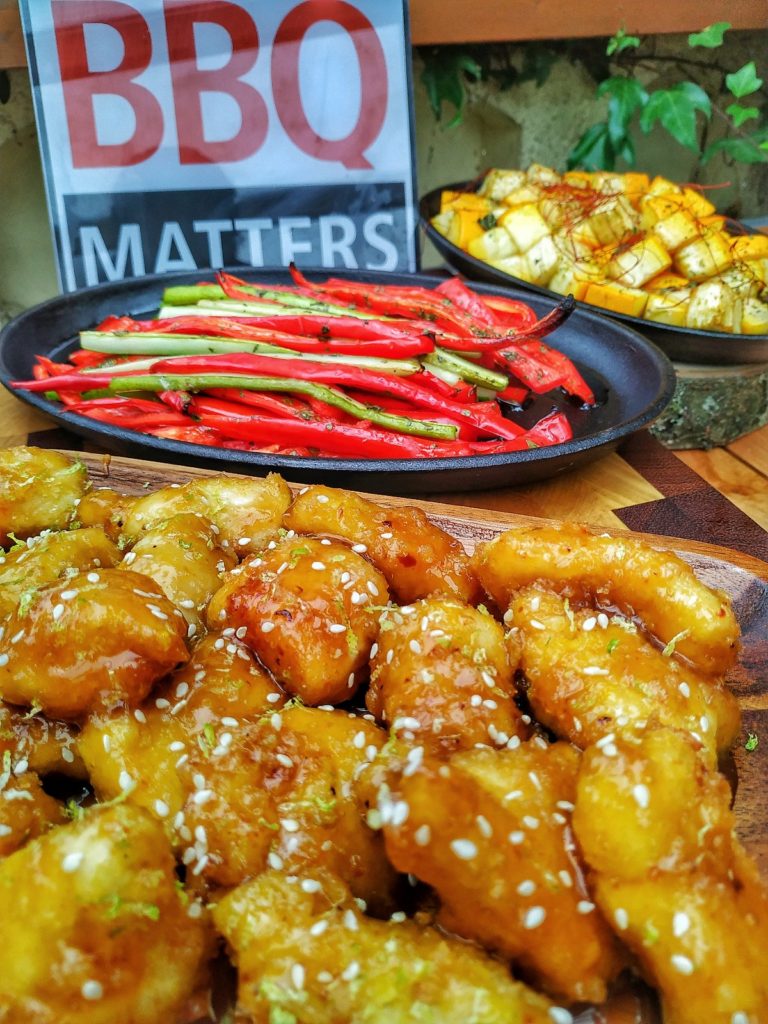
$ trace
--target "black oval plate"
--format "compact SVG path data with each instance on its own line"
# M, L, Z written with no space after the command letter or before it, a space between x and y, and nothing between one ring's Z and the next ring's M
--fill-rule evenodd
M672 359L681 362L712 365L734 365L768 363L768 335L739 335L667 325L612 311L579 301L578 306L584 310L593 310L603 315L630 325L661 348ZM434 228L430 221L440 210L441 193L445 190L474 191L478 183L473 180L443 186L424 195L420 201L421 225L427 236L451 268L469 279L508 287L512 285L559 302L562 296L551 290L522 280L504 272L472 256L449 241Z
M98 286L52 299L19 315L0 332L0 380L12 393L69 429L119 454L256 474L277 470L296 482L321 482L380 493L404 494L486 489L530 482L570 470L616 448L620 441L653 421L668 404L675 386L674 369L662 352L631 329L584 310L577 311L550 339L575 362L601 401L595 409L582 410L559 391L540 397L521 417L527 427L554 407L566 409L574 429L573 440L556 446L506 454L431 460L364 460L278 456L202 446L156 438L104 424L74 414L38 394L12 390L10 381L31 378L36 354L60 359L75 347L78 331L92 327L111 314L126 314L138 317L155 315L165 286L187 284L212 276L210 271L191 274L158 275ZM375 283L436 285L435 276L362 273L337 275ZM509 288L479 286L478 290L526 300L540 315L552 308L552 301ZM245 274L260 281L288 282L285 270ZM312 272L328 276L328 270ZM241 266L232 272L243 275Z

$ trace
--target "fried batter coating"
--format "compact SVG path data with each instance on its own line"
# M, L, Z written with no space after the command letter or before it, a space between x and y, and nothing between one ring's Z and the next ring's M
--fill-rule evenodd
M190 760L181 770L194 782L193 791L184 808L185 826L195 835L183 858L190 871L212 885L235 886L272 865L290 871L327 868L346 880L355 894L378 908L389 908L395 875L385 856L382 837L366 825L366 806L356 787L356 778L364 766L374 759L388 737L374 724L345 712L292 707L232 731L233 742L221 756L208 758L200 751L190 751Z
M379 616L372 606L386 604L389 598L385 577L361 556L342 543L295 536L273 545L247 564L242 572L235 570L212 599L208 609L208 622L215 628L225 624L243 631L245 641L286 690L312 705L339 702L350 698L368 671L368 657L379 630Z
M660 552L631 537L598 536L579 526L567 524L510 530L478 548L473 564L484 587L502 609L507 609L514 591L542 579L549 586L573 600L595 599L599 605L615 605L626 615L639 617L648 630L665 645L674 641L677 653L691 661L699 671L722 676L736 661L740 631L728 596L701 583L687 563L668 551Z
M77 730L70 723L51 719L37 713L26 713L17 708L0 701L0 755L10 752L12 767L23 761L31 770L41 775L59 773L79 779L87 778L86 770L77 750Z
M121 567L147 575L158 583L166 595L182 612L190 628L189 635L199 632L203 624L204 611L212 595L221 585L220 575L235 565L237 560L231 549L224 549L217 544L217 532L210 521L199 514L186 513L173 516L142 533L130 552L125 555Z
M238 1020L250 1024L284 1021L299 1024L334 1024L353 1021L374 1024L410 1024L415 1021L433 1021L442 1024L548 1024L567 1017L549 1016L550 1002L514 980L500 963L473 947L442 935L437 929L410 921L378 921L365 916L338 880L325 876L289 879L275 872L269 872L230 893L213 910L215 926L227 939L239 969Z
M580 848L594 873L596 899L622 940L635 953L647 977L660 989L666 1024L761 1024L768 1019L768 978L765 971L765 953L768 948L768 892L734 834L729 787L724 778L711 771L692 740L682 732L663 728L648 730L642 737L623 737L611 745L591 748L584 754L573 821Z
M8 754L3 759L3 764L0 770L0 858L6 857L20 848L29 840L41 835L53 826L62 823L66 818L62 805L43 791L39 777L32 771L17 773Z
M19 538L33 536L47 529L65 529L74 517L77 502L85 493L88 484L86 467L83 463L74 461L57 452L41 448L21 446L0 451L0 546L6 546L11 539L11 534Z
M58 828L0 862L0 912L5 940L0 945L0 1019L6 1024L147 1024L173 1020L195 986L203 980L205 962L211 950L209 923L200 904L187 905L186 894L178 890L170 848L160 826L138 808L122 806L88 812L83 820Z
M284 514L290 504L291 494L287 484L279 475L271 473L265 478L241 478L222 476L201 477L179 487L169 486L136 500L129 509L123 525L123 535L134 541L141 532L176 514L199 512L208 518L220 532L222 546L229 546L241 556L257 552L272 538L277 535Z
M142 806L165 823L177 846L186 839L170 828L193 787L192 779L179 768L189 759L189 752L203 749L213 760L223 754L241 720L257 720L266 710L277 711L286 698L268 674L255 662L249 650L236 637L208 634L194 647L189 662L162 681L135 711L122 707L109 712L91 714L78 739L78 747L96 793L101 800L110 800L128 791L128 801Z
M597 615L590 609L572 611L560 596L533 586L517 593L512 599L509 617L515 629L510 642L516 652L522 643L521 667L528 681L527 695L537 719L561 737L567 738L582 749L611 733L643 728L650 719L691 732L706 750L713 765L731 747L740 729L740 713L736 697L724 687L658 650L627 619Z
M550 995L570 1001L604 1001L607 983L617 974L622 962L609 929L592 904L569 831L579 760L578 752L564 743L544 748L535 740L514 750L497 751L482 749L458 753L446 764L427 757L421 762L410 753L402 769L378 790L378 809L384 829L387 852L394 866L434 886L443 904L439 921L451 932L472 939L510 959Z
M470 566L470 561L460 542L431 522L421 510L414 507L384 508L354 493L322 486L311 486L298 495L285 516L285 526L302 534L326 534L359 545L373 564L384 574L395 597L402 604L432 595L443 595L474 603L480 599L480 588Z
M366 707L396 734L423 746L427 751L451 753L459 749L470 749L479 743L503 746L513 737L526 738L528 731L515 704L512 670L505 648L503 628L487 613L453 599L430 598L402 608L382 613L377 655L372 659L371 683L366 696Z
M86 528L57 533L51 532L31 538L0 557L0 619L7 617L21 604L21 612L27 607L39 589L76 573L94 569L115 567L120 559L120 553L115 545L100 528Z
M14 704L39 707L53 718L76 719L99 707L108 707L124 701L132 707L139 703L166 672L189 657L184 640L186 625L180 613L170 604L155 581L137 573L112 569L80 574L40 590L24 615L17 610L8 621L0 645L0 697Z
M118 541L124 521L130 507L137 499L117 492L107 487L98 487L92 489L84 495L77 507L77 520L82 527L99 526L114 542Z

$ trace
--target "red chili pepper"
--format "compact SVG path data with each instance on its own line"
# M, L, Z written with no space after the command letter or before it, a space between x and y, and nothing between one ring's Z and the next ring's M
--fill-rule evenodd
M525 435L526 439L542 446L548 446L561 443L572 439L573 435L571 426L565 415L561 412L554 412L539 420Z
M143 431L155 437L214 447L226 446L226 442L222 434L213 428L196 424L183 427L164 427Z
M157 393L159 400L177 411L181 413L187 413L192 397L191 393L180 391L166 391Z
M459 278L453 277L440 283L434 291L448 298L455 306L474 318L477 322L492 328L497 327L498 322L493 312L481 297L467 287Z
M386 396L347 390L348 395L364 404L378 408L385 411L415 419L458 426L457 438L464 440L475 440L478 435L478 428L474 425L465 421L458 423L456 418L444 415L433 410L424 410L414 409L412 405L400 400Z
M435 409L458 424L468 422L494 436L514 438L523 433L522 429L503 417L498 407L491 403L461 404L440 396L410 380L361 368L301 361L291 365L290 374L294 378L402 397L418 407ZM159 361L152 366L151 373L222 373L283 376L285 372L284 361L272 357L246 354L194 356Z
M536 343L529 343L526 347L533 357L549 366L555 371L559 371L563 377L560 385L567 393L581 398L585 404L594 405L595 401L594 394L572 361L563 353L541 342Z
M266 298L257 292L273 292L278 291L289 292L319 301L331 304L337 304L334 297L317 289L300 286L292 287L282 284L276 285L251 282L247 282L223 271L218 271L217 276L217 281L227 297L238 300L249 301L256 299L260 302L280 306L279 300Z
M232 389L211 389L206 392L208 395L230 401L235 398L242 404L272 413L278 418L289 418L312 419L312 413L307 404L291 397L276 397L270 394L266 394L249 391Z
M553 389L564 383L565 375L562 369L556 369L531 354L525 346L517 346L493 353L487 358L487 364L499 367L516 377L531 390L538 394L544 393ZM482 358L481 363L486 363L486 358Z
M519 388L511 385L501 391L497 392L496 397L499 400L503 400L513 404L522 405L528 396L530 391L526 388Z
M169 426L184 426L190 423L189 418L157 402L115 398L102 398L82 402L69 408L75 413L110 424L138 430Z
M483 299L486 304L494 313L498 324L508 330L519 330L533 325L537 321L537 316L534 310L524 302L494 295L484 295Z
M34 378L40 380L62 375L71 372L71 366L67 364L54 362L48 357L41 355L36 355L36 364L33 370L33 374Z

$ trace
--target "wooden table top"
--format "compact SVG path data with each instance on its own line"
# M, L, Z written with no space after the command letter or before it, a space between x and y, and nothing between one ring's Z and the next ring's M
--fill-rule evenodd
M606 528L621 528L723 545L768 560L768 426L722 448L709 451L669 452L644 431L629 439L620 450L582 468L544 482L489 491L442 494L434 497L449 504L558 519L571 519ZM29 443L50 447L96 450L3 390L0 394L0 447Z

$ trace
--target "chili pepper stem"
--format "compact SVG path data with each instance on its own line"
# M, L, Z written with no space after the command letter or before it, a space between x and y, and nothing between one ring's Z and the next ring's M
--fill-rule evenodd
M368 421L394 432L436 439L453 440L457 437L458 429L452 425L412 419L407 417L383 412L359 402L329 387L309 381L280 378L229 374L159 374L114 379L109 386L110 393L119 393L142 391L195 391L232 388L259 391L278 391L301 394L316 398L344 411L357 419Z

